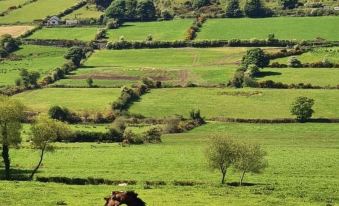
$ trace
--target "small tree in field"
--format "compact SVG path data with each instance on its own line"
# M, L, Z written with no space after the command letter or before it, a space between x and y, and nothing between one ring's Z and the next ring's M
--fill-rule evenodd
M21 122L22 117L24 116L23 111L24 113L24 106L19 102L6 97L0 95L0 141L2 149L2 156L5 168L5 177L8 181L10 178L10 161L9 150L10 146L17 146L21 141L20 132L22 127Z
M208 160L209 166L212 169L216 169L220 171L222 176L221 179L221 184L224 184L227 171L227 170L234 162L236 158L236 145L232 138L225 136L214 136L211 140L210 144L208 147L206 151L206 156Z
M93 79L90 77L86 79L86 82L87 84L90 88L93 87L93 83L94 83Z
M41 115L43 116L38 116L35 123L32 125L31 129L32 133L32 137L31 139L33 146L41 152L39 161L35 168L32 172L29 179L33 179L34 175L38 170L43 160L43 159L45 152L54 150L54 146L51 143L55 142L58 139L63 139L70 136L71 132L71 130L68 125L59 121L52 119L51 119L47 116Z
M297 120L301 121L299 122L304 122L312 117L312 115L314 112L314 110L312 108L314 104L314 100L310 98L304 97L298 97L292 104L291 112L292 114L297 116Z
M71 47L64 56L65 59L68 59L70 60L75 64L73 65L80 66L80 63L83 58L85 58L85 53L82 48L75 46L73 47Z
M260 145L254 144L248 144L242 143L244 144L239 144L238 147L237 157L234 165L236 169L240 171L241 172L241 176L239 184L241 187L245 174L245 173L249 172L256 173L260 173L266 166L267 168L267 161L263 158L266 154L266 152L261 149Z
M243 56L242 60L242 64L246 67L251 64L253 64L260 68L262 68L268 66L270 61L268 56L266 55L262 49L258 48L255 48L247 50L246 55Z

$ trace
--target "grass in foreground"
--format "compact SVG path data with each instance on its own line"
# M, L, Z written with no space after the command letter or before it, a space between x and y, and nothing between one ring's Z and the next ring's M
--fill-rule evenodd
M145 41L148 35L152 35L153 40L161 41L165 41L184 40L186 35L186 31L191 25L194 19L181 19L179 20L166 21L150 22L130 22L124 23L121 27L117 29L113 29L108 31L109 41L118 41L121 36L124 36L125 40L132 41Z
M38 90L24 92L14 96L14 98L19 100L27 106L29 110L41 112L47 112L50 107L57 105L66 107L73 111L80 112L88 111L89 112L107 112L111 108L110 104L117 99L120 94L120 89L108 88L110 89L99 88L101 89L93 88L89 89L79 88L47 88Z
M30 71L38 71L42 76L52 70L56 68L61 66L66 61L63 57L67 50L66 48L43 46L27 45L23 45L21 49L13 53L18 59L12 60L7 59L0 62L0 86L11 85L15 85L15 80L19 78L20 69L26 69Z
M337 100L339 98L339 94L337 90L305 90L269 89L229 89L207 88L172 88L170 89L154 89L149 93L142 96L140 101L133 104L129 111L132 113L140 114L149 117L163 117L177 114L187 116L192 109L200 109L203 116L208 118L219 117L242 118L289 118L293 117L290 113L290 107L295 98L301 96L306 96L315 99L315 103L314 108L315 112L313 116L317 118L321 117L326 118L339 118L339 104Z
M165 135L161 144L133 145L129 147L122 147L116 144L76 143L58 143L56 153L48 153L38 176L101 177L116 180L128 179L139 181L136 186L121 187L107 186L72 186L52 183L42 184L34 182L11 183L5 182L0 182L6 189L2 191L1 201L11 205L14 201L17 205L26 196L26 191L30 191L30 198L26 198L26 204L43 205L55 205L57 201L63 200L70 205L102 205L102 197L110 193L112 189L122 190L135 189L145 201L151 206L180 205L208 205L297 205L320 205L339 201L336 186L339 182L337 172L338 168L336 156L338 155L338 124L248 124L226 123L210 123L187 133ZM213 134L230 135L242 141L260 143L267 152L268 167L263 174L257 175L248 174L245 178L245 182L256 183L256 186L246 187L219 186L219 174L207 169L204 154L204 150L208 143L209 136ZM30 170L38 159L38 152L32 150L25 146L19 150L11 150L11 157L16 169ZM143 182L148 180L162 180L168 182L167 186L144 189ZM200 181L203 185L191 187L179 187L172 184L174 180ZM238 181L240 175L230 169L227 175L227 182ZM48 194L53 191L47 198L42 198ZM78 195L85 197L79 200Z
M44 28L34 33L30 36L27 38L32 39L50 39L69 40L73 40L90 41L95 39L95 36L99 28L95 27L74 27L72 28Z
M269 34L275 34L275 38L288 40L292 39L303 40L311 40L319 37L328 40L339 40L339 32L336 27L339 23L339 17L329 17L285 17L263 18L252 19L248 18L230 19L209 19L204 23L202 28L197 37L198 40L212 40L223 39L227 40L234 39L252 39L250 38L266 39Z

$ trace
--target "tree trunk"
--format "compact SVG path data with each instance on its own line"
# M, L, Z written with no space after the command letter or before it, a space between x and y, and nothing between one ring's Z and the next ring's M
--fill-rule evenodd
M47 145L44 145L41 151L40 159L37 166L35 168L32 172L30 176L30 180L33 180L33 178L35 174L38 170L41 165L41 164L43 160L45 150L46 146Z
M9 146L7 144L3 144L2 147L2 155L5 166L5 176L6 180L9 180L10 178L10 165L9 150Z
M225 182L226 171L222 171L222 175L221 184L224 184Z
M5 177L8 181L10 178L10 166L9 149L8 140L7 127L6 122L3 126L2 136L3 136L2 153L3 160L5 165Z
M242 172L244 173L242 173L239 186L242 186L243 179L245 174L245 171Z

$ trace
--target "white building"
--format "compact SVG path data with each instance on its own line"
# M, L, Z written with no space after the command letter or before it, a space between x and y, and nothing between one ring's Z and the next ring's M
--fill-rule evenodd
M61 19L60 18L56 16L51 16L53 17L49 18L46 24L48 26L59 25L61 21Z

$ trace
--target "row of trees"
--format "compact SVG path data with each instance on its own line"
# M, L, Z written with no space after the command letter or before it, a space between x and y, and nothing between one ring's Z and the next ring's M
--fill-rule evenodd
M209 166L212 169L216 169L220 171L221 175L221 184L224 184L227 172L230 167L232 167L241 173L239 184L241 187L245 174L249 172L256 173L260 173L263 169L267 167L267 162L264 157L265 157L266 153L258 144L253 144L242 142L236 141L232 138L228 136L214 136L211 140L210 144L206 150L206 156L208 160Z

